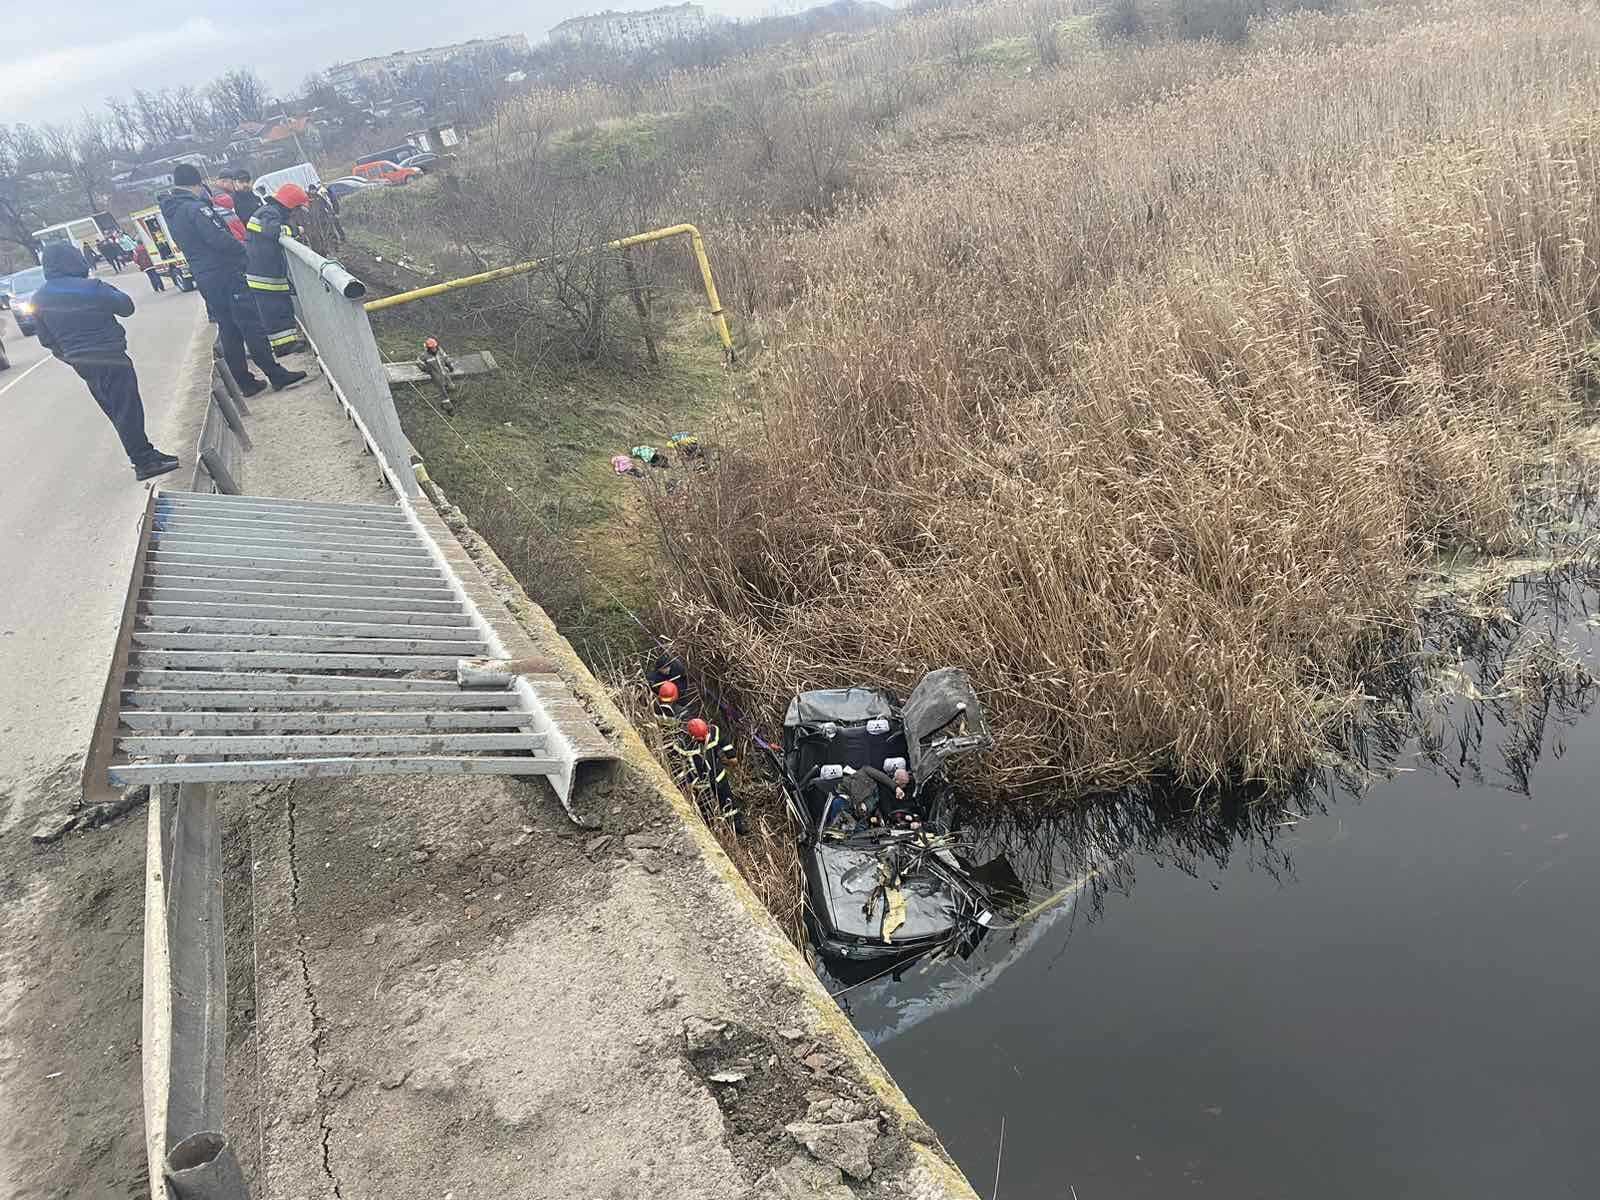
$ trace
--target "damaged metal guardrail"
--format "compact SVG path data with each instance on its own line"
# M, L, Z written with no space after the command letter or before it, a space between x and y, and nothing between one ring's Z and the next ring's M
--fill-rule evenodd
M223 1075L227 1019L221 836L215 801L205 786L158 784L151 787L148 813L142 1048L146 1143L152 1196L166 1200L248 1200L249 1193L239 1165L223 1131Z
M252 448L252 442L242 419L251 414L247 401L220 354L220 342L213 345L210 398L196 447L195 464L191 485L192 491L238 494L240 489L238 482L244 453Z
M299 322L325 375L344 408L363 434L368 449L374 454L389 485L401 496L414 499L421 493L411 465L410 446L402 430L390 390L387 374L362 301L366 293L365 285L336 262L323 257L287 235L283 239Z

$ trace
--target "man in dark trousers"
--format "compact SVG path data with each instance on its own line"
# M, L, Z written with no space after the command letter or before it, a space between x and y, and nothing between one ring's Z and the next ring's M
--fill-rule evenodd
M245 395L255 395L267 385L249 372L245 351L279 392L305 379L305 372L285 370L275 359L245 277L245 250L212 206L198 170L189 164L178 164L173 171L175 189L161 197L160 206L166 224L188 262L212 320L218 326L224 359Z
M95 400L112 423L139 481L177 470L180 460L157 450L148 439L136 372L127 352L125 332L117 318L131 316L135 309L132 299L113 285L89 278L89 267L81 252L68 242L52 242L45 247L42 258L45 282L32 296L39 342L83 378Z

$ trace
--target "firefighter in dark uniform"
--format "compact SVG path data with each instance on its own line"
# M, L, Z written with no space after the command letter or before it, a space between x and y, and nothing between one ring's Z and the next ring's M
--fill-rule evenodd
M275 354L285 354L300 341L288 275L287 257L279 238L286 229L293 235L295 219L302 216L310 198L301 186L291 182L283 184L247 221L245 278L254 298L269 343Z
M186 162L173 168L174 189L160 198L160 207L167 226L186 259L207 306L209 316L218 326L224 359L245 395L254 395L270 383L275 390L282 390L304 380L305 372L289 371L277 362L263 330L254 297L245 280L245 251L209 202L209 197L197 169ZM246 352L267 377L266 383L249 374Z
M747 833L746 822L736 800L728 774L728 764L736 759L736 748L731 738L726 738L716 726L699 717L692 717L682 724L681 736L671 745L671 750L681 761L684 769L675 773L681 783L689 786L707 817L714 813L732 823L736 835Z

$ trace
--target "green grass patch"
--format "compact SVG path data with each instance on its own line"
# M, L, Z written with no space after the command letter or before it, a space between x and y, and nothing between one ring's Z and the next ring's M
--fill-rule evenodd
M994 40L979 48L975 55L977 62L990 69L1021 70L1038 64L1038 54L1031 38L1026 36L1016 36Z
M659 342L662 362L658 367L518 363L495 338L465 338L446 344L452 355L485 348L495 354L500 371L460 382L454 395L455 413L441 413L433 390L401 385L394 392L403 426L434 479L502 556L533 599L545 609L588 661L595 663L638 646L642 635L627 611L647 612L653 600L649 566L659 542L641 489L665 486L688 473L682 462L651 473L648 483L616 474L609 459L643 443L663 449L676 431L707 432L730 403L731 388L716 335L701 314L687 311L669 318ZM414 358L426 333L397 314L375 314L375 329L385 357L399 362Z

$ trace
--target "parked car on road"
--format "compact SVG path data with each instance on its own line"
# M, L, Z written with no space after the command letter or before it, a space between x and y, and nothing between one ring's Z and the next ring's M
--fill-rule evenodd
M407 143L362 156L355 160L355 168L372 163L386 161L398 164L403 164L421 151L413 144Z
M381 160L357 165L353 173L358 177L374 182L395 185L404 185L421 176L423 171L412 167L399 165L389 160Z
M32 267L13 276L11 281L12 293L11 311L19 332L27 337L35 336L37 329L30 297L44 282L44 273L42 267Z
M341 200L353 193L381 185L373 181L356 176L346 176L325 185L325 190L336 199Z
M402 165L420 170L426 174L441 169L445 166L445 160L438 154L430 152L423 152L414 155L404 161Z
M8 309L10 305L11 285L11 275L0 276L0 309Z

